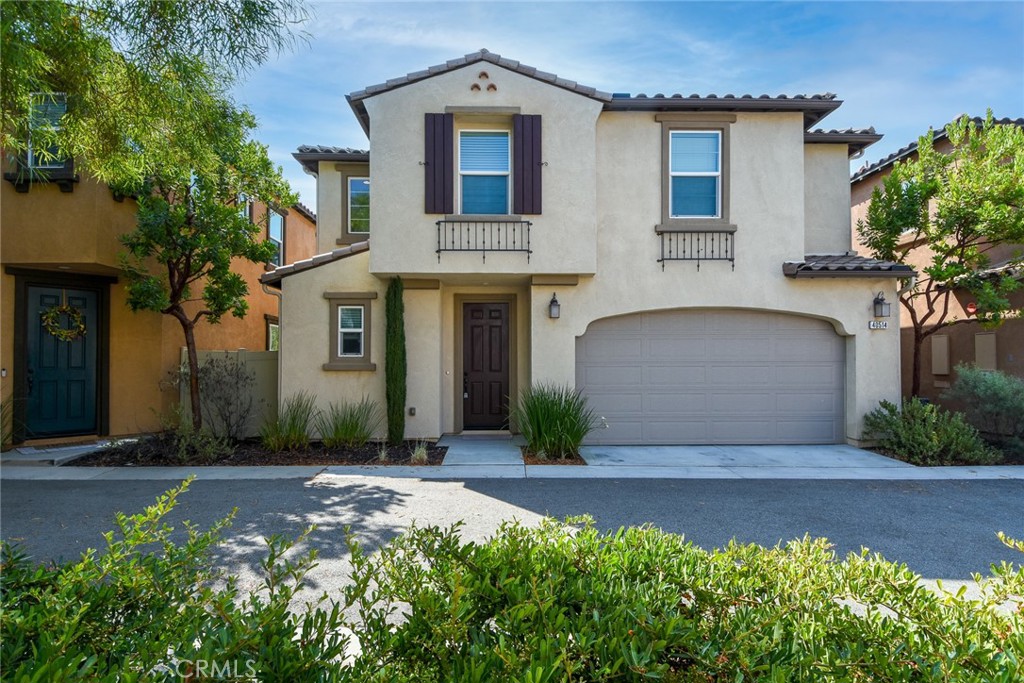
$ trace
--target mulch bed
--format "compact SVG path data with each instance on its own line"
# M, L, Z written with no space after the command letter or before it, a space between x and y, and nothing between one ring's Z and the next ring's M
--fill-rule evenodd
M108 467L113 466L180 466L184 465L237 466L306 465L319 466L350 465L418 465L410 461L417 444L415 441L407 441L401 446L387 446L387 461L381 461L379 457L381 446L375 443L353 448L329 448L319 443L312 443L308 449L298 451L276 452L267 450L257 441L246 441L236 444L232 453L223 458L206 462L183 462L179 460L170 440L151 437L131 443L120 444L85 456L70 463L76 466ZM428 462L421 465L441 465L448 448L427 444Z
M534 454L528 451L525 446L521 448L525 465L563 465L584 466L588 465L583 458L577 455L571 457L558 459L539 458Z

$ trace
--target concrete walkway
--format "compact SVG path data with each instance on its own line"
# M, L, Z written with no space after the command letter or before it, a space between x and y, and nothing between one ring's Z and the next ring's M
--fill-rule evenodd
M368 477L434 479L713 479L842 480L922 481L927 480L1024 480L1024 466L951 467L917 467L848 445L798 446L588 446L580 451L589 466L549 465L524 465L520 451L521 439L502 434L448 435L438 442L449 449L442 466L394 466L144 467L34 467L12 464L14 453L4 454L0 479L62 480L180 480L192 475L201 480L248 479L311 479L323 480ZM35 457L33 464L58 465L73 449L68 448L20 454Z

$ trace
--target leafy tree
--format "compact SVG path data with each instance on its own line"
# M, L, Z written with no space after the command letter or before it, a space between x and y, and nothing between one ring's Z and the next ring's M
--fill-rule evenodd
M223 315L245 316L248 287L243 278L230 270L234 258L267 262L274 248L258 238L263 226L251 224L234 206L240 193L268 204L288 205L296 200L267 156L266 148L249 138L256 120L231 100L230 89L242 75L300 37L295 27L307 17L300 0L200 0L179 3L160 0L42 0L35 2L3 2L0 11L0 144L16 159L24 157L31 131L33 153L74 158L77 167L138 201L138 228L122 238L129 305L133 310L156 310L172 316L181 323L188 351L192 424L201 428L195 325L203 319L216 323ZM39 126L39 105L60 116Z
M268 157L266 147L247 137L256 122L249 113L224 107L205 123L207 139L215 140L214 155L201 167L192 167L175 159L156 168L137 193L138 219L136 230L119 238L128 251L122 255L122 267L128 283L128 305L133 311L152 310L172 316L181 324L188 356L192 425L201 428L199 368L194 329L201 320L217 323L226 313L241 318L247 313L248 284L231 266L236 258L264 264L273 256L276 246L260 237L266 223L254 223L236 204L240 195L269 204L288 205L298 201Z
M955 289L969 292L977 302L976 320L991 328L1022 313L1010 303L1009 295L1022 286L1016 274L1024 264L1024 255L1018 247L1024 239L1024 131L1017 125L996 124L990 110L982 125L965 116L945 127L952 149L944 154L934 149L932 132L920 138L916 158L895 164L882 186L874 190L866 221L858 221L857 231L861 240L875 258L916 266L919 276L900 295L900 301L909 316L913 333L912 395L919 395L921 374L921 350L924 340L942 329L971 321L954 315L949 308ZM1016 248L1006 268L992 273L989 253L994 249L1008 246ZM910 261L919 249L927 249L929 256L926 266L917 266Z
M73 157L77 167L108 183L139 183L168 159L168 116L177 116L177 126L209 119L205 116L193 117L194 110L206 110L211 95L227 100L230 88L244 73L303 36L296 27L307 18L300 0L246 0L171 2L160 0L39 0L0 3L0 146L15 158L24 157L28 142L31 113L39 100L38 93L63 93L68 107L57 125L32 129L34 151ZM203 136L194 134L176 139L179 157L203 156L209 147Z

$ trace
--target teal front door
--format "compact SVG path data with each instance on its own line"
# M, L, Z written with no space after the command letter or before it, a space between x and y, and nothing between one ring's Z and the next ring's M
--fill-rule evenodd
M92 290L29 285L27 291L25 406L25 437L32 438L98 433L97 415L98 355L100 328L98 291ZM55 316L51 309L66 305L76 308L85 332L71 340L60 339L61 330L74 327L77 322L73 316L63 312ZM43 314L51 310L48 326Z

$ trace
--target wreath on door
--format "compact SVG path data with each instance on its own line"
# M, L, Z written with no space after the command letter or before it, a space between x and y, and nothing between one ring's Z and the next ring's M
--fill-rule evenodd
M72 305L65 303L52 306L41 312L41 321L46 332L59 340L67 342L75 341L86 334L86 326L81 311ZM67 325L63 324L62 319L66 315Z

